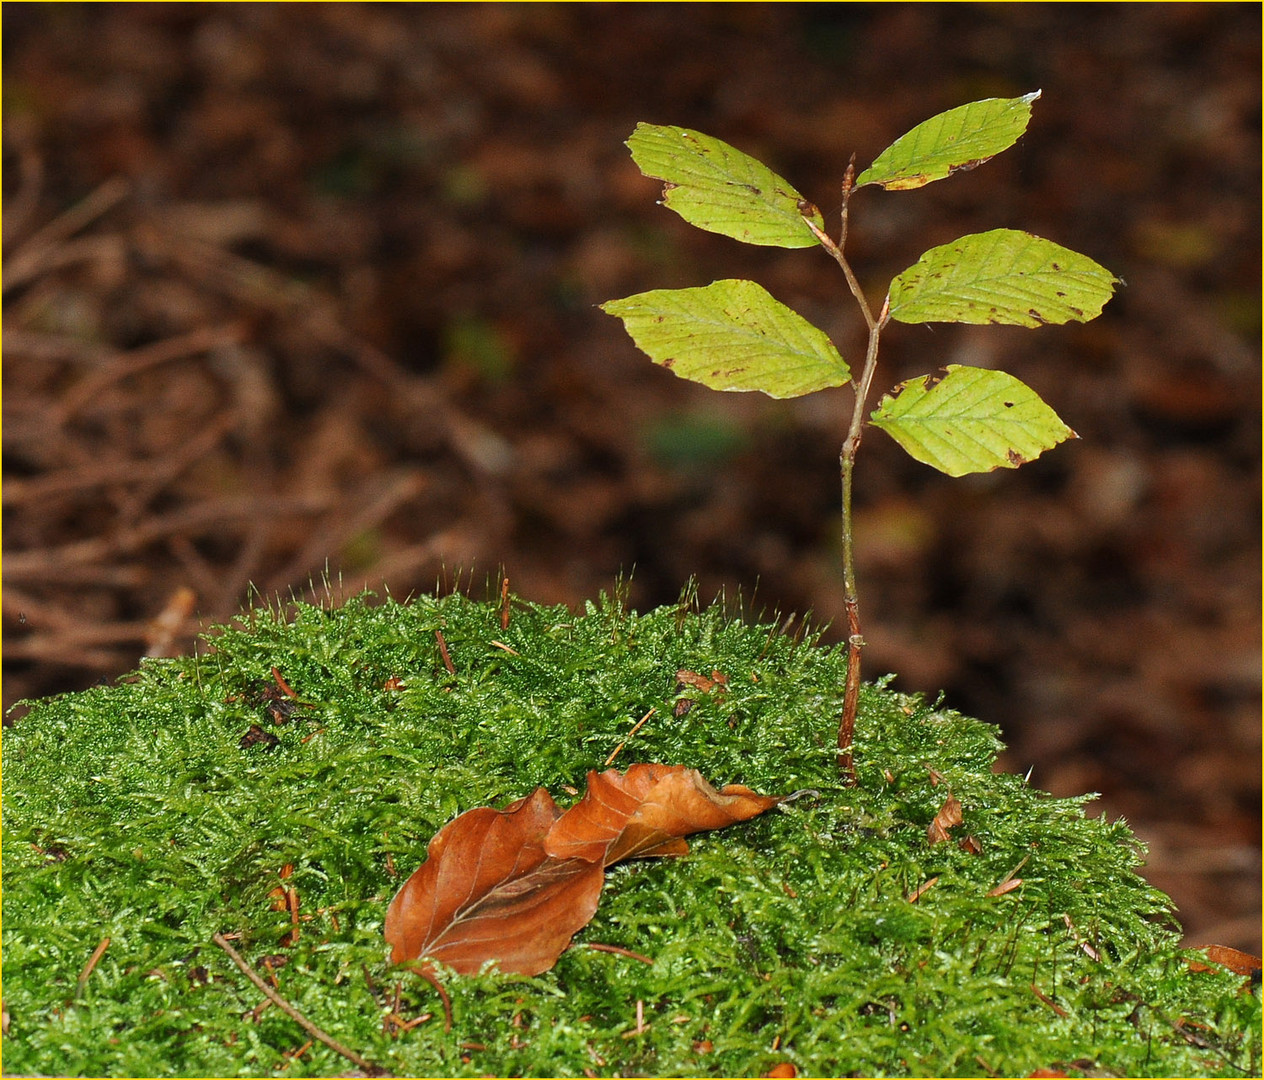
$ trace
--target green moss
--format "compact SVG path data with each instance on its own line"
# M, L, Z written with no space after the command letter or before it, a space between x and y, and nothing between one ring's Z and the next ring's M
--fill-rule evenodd
M832 749L846 656L707 609L664 608L639 616L608 600L582 612L519 604L504 631L495 606L452 596L403 604L361 598L335 610L256 611L212 635L213 654L147 664L125 683L39 702L4 735L4 1000L12 1022L4 1046L6 1072L104 1075L335 1075L349 1064L319 1043L292 1059L308 1036L250 985L210 937L231 932L256 969L273 968L279 992L334 1037L397 1075L755 1075L786 1059L805 1074L1022 1075L1053 1064L1131 1075L1231 1075L1259 1073L1259 997L1228 972L1191 973L1169 921L1170 902L1137 876L1138 845L1123 823L1085 818L1080 800L1058 800L992 768L999 745L992 727L876 686L864 689L856 745L858 787L839 787ZM456 1024L445 1034L437 993L405 974L399 1015L435 1015L404 1033L385 1023L399 975L387 965L381 927L386 905L440 826L471 806L506 803L543 783L562 801L626 739L619 766L646 759L697 766L713 783L742 782L765 792L816 791L756 820L695 839L687 858L625 864L611 870L597 915L551 972L534 978L495 974L447 979ZM726 673L729 686L676 717L678 668ZM953 837L973 836L979 850L927 842L926 828L951 790L966 818ZM297 944L284 941L291 919L268 898L288 864L304 917ZM274 666L304 702L281 727L268 715ZM279 739L275 747L240 745L252 723ZM653 958L653 964L582 945L616 945ZM111 941L81 986L80 972L104 937ZM1018 867L1021 887L989 897ZM445 667L435 632L441 631L456 672ZM631 740L627 732L651 707L657 710Z

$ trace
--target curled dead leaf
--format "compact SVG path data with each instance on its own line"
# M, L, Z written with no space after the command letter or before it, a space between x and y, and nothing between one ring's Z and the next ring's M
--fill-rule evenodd
M1199 950L1207 956L1209 964L1194 960L1189 961L1188 970L1194 973L1214 971L1218 968L1225 968L1238 975L1246 977L1241 992L1250 993L1252 985L1259 986L1263 961L1259 957L1231 947L1215 945L1208 945Z
M963 823L962 808L960 802L950 793L928 828L928 839L930 844L934 845L948 840L950 829Z
M502 810L484 807L464 812L438 832L428 845L428 859L407 881L388 907L384 932L394 962L435 960L463 974L477 972L487 961L497 961L503 971L532 975L548 970L595 913L607 866L622 859L684 854L688 849L683 836L749 819L783 801L783 797L760 795L738 784L718 791L696 771L679 765L637 764L624 774L612 769L588 774L589 788L582 800L563 814L543 787Z
M545 845L549 854L558 858L582 858L608 866L623 859L686 854L689 848L682 837L696 832L716 829L754 817L782 801L781 797L759 795L742 785L730 785L718 791L693 768L642 763L631 766L624 775L613 769L601 773L589 772L587 792L582 800L563 814L551 829Z
M484 807L465 812L444 827L430 842L427 860L407 881L389 906L383 931L396 963L425 958L437 960L464 974L476 973L488 960L497 960L504 971L530 975L547 971L595 912L604 876L600 865L580 860L551 860L544 851L544 838L560 813L548 791L543 788L501 811Z
M1256 975L1260 972L1263 962L1259 957L1231 947L1216 945L1208 945L1201 950L1214 963L1227 968L1236 974L1247 976Z

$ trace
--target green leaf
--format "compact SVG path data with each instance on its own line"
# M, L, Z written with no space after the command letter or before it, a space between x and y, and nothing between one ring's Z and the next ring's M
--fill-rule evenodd
M770 295L763 287L749 280L726 279L704 287L654 290L601 304L603 310L622 319L631 338L652 360L678 375L720 391L760 391L774 398L791 398L848 382L850 370L825 333Z
M825 227L820 212L786 181L755 159L720 140L687 128L639 123L626 144L643 175L665 181L663 203L694 226L752 244L790 248L811 247L819 242L803 219L805 214L821 228Z
M912 457L951 476L1016 467L1039 456L1042 452L1076 435L1032 389L1013 376L999 371L949 364L943 377L928 375L899 384L882 399L870 420L897 441Z
M889 317L907 323L936 322L987 323L1035 327L1045 323L1085 322L1095 318L1112 295L1117 278L1094 260L1047 240L1017 230L1001 229L966 236L925 252L917 262L894 279L889 294Z
M888 190L904 190L918 188L956 172L972 169L1014 144L1028 127L1032 104L1040 95L1040 90L1030 94L1010 99L992 98L971 103L946 111L918 125L893 143L856 179L856 187L873 183Z

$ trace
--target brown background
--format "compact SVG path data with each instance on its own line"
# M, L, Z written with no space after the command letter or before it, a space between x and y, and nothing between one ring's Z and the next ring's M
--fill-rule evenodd
M952 362L1002 367L1033 385L1082 436L1022 470L953 481L909 460L876 430L861 449L857 502L867 669L1000 725L1011 747L1005 763L1059 794L1099 790L1104 813L1127 816L1151 848L1150 877L1177 899L1191 939L1259 949L1260 8L1256 5L45 5L5 4L4 602L6 703L120 675L149 653L187 650L199 623L228 618L249 594L302 593L327 567L345 594L385 583L394 596L507 574L527 599L581 603L629 572L636 607L672 601L692 573L703 597L743 595L748 607L840 621L837 453L850 400L845 389L790 402L707 392L654 368L596 303L638 291L750 275L830 332L851 359L864 340L836 267L821 252L756 249L694 230L656 204L657 184L639 176L622 143L638 120L698 127L767 161L836 219L838 180L852 150L862 166L912 124L964 101L1044 90L1027 136L991 164L915 193L860 193L848 249L872 300L926 248L969 231L1024 227L1094 257L1127 281L1099 321L1065 328L890 327L876 389Z

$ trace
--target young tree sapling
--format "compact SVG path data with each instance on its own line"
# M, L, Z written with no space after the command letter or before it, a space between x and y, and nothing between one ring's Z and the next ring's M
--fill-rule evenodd
M843 577L848 636L848 667L838 734L838 769L846 782L855 780L851 750L860 684L861 626L853 550L852 499L854 462L861 442L882 332L892 320L907 323L949 322L1027 326L1089 320L1099 315L1119 279L1095 261L1048 240L1010 228L971 234L929 250L894 279L875 314L845 254L852 197L864 186L907 191L973 168L1014 144L1027 128L1038 91L1020 97L984 99L937 114L896 140L857 176L852 156L841 183L841 223L837 241L828 234L820 210L764 164L716 138L689 129L640 123L626 143L643 174L664 181L662 203L699 228L758 245L792 248L822 247L840 267L868 331L866 352L857 376L826 334L749 279L718 280L705 287L653 290L606 302L601 309L620 318L639 349L677 375L723 391L759 391L776 398L790 398L849 383L854 392L850 425L840 453ZM942 370L891 387L868 417L916 459L951 476L1017 467L1075 434L1033 390L1004 371L949 364Z

